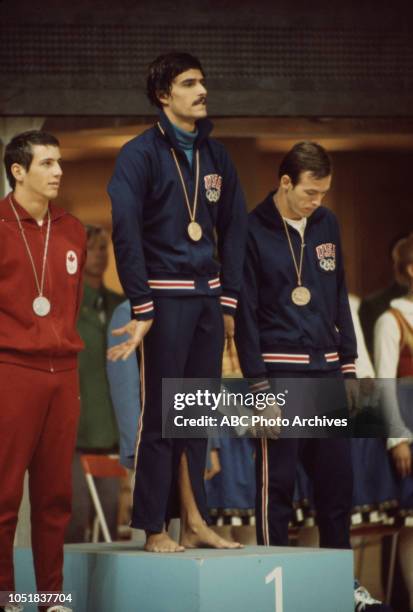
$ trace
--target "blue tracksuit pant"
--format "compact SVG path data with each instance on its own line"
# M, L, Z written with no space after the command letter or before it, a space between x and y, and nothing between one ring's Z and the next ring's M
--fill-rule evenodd
M162 378L220 378L221 374L224 334L222 309L218 297L190 297L155 297L155 320L141 347L140 356L142 408L137 443L137 459L132 520L132 527L154 532L162 531L164 523L174 516L179 516L179 496L177 477L180 458L184 450L187 456L190 477L195 499L202 517L208 522L208 516L204 485L207 439L172 439L162 438Z
M277 440L263 439L257 441L257 459L256 463L257 477L256 517L258 544L284 546L288 545L288 526L292 513L293 496L298 463L300 460L313 484L315 506L320 536L320 546L334 548L350 548L350 516L352 501L352 472L350 446L350 439L343 437L323 438L282 438ZM340 373L331 372L327 373L317 372L308 373L271 370L268 373L269 378L297 378L338 377L338 388L341 384Z

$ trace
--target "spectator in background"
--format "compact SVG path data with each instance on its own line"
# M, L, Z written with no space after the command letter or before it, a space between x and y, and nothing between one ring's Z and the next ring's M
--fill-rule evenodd
M413 509L412 445L413 439L413 269L413 233L398 242L393 251L396 281L405 286L406 296L391 300L390 307L377 321L374 332L375 362L377 376L381 379L383 408L389 431L387 446L391 455L397 475L399 510L404 526L400 531L398 545L400 565L410 600L409 609L413 611L413 529L412 525Z
M119 445L120 463L127 468L133 469L136 444L136 438L140 413L140 380L137 356L134 351L126 360L114 361L108 360L106 365L111 397L119 431ZM123 337L113 337L112 331L122 327L130 321L131 313L131 306L128 299L117 306L109 323L107 334L107 344L109 348L128 338L127 334Z
M385 432L378 404L378 392L375 380L375 372L367 350L358 314L360 299L354 295L349 295L349 301L357 343L356 375L359 380L358 413L355 422L355 432L357 436L351 440L352 459L354 479L353 486L353 523L368 522L377 522L379 515L384 517L383 508L391 509L394 499L394 488L391 470L382 436Z
M79 542L84 540L93 515L92 506L80 460L81 453L104 454L118 452L119 436L112 405L106 372L107 326L115 308L122 300L121 296L105 287L103 278L108 262L109 235L102 227L87 226L87 256L84 275L84 293L78 325L79 332L85 344L85 350L81 353L79 361L81 409L77 441L77 446L73 466L73 512L66 536L66 542ZM98 491L111 534L112 539L116 539L119 489L119 479L106 478L96 480Z
M371 359L374 360L374 327L377 320L389 307L391 300L400 297L406 293L406 288L394 279L391 285L364 298L361 303L358 312L359 317L368 351ZM399 235L390 242L388 254L394 265L394 248L398 241L405 236Z
M373 379L375 375L372 363L368 353L363 332L360 324L359 311L361 302L359 297L353 294L349 294L349 301L351 314L356 337L357 347L357 352L358 356L356 360L356 374L358 379Z
M228 437L224 436L210 440L212 447L210 454L211 459L216 458L218 469L210 478L206 478L206 488L208 505L211 516L217 525L222 525L221 529L229 531L226 536L246 544L256 545L255 529L252 524L255 516L255 446L253 438L245 437L241 426L238 431L239 437ZM232 351L225 350L223 355L222 388L231 393L244 393L245 389L236 350ZM225 407L221 406L217 409L225 415ZM237 409L231 408L227 414L236 413Z

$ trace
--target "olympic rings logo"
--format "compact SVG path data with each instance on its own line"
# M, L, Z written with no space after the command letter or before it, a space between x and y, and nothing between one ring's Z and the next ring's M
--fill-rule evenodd
M206 192L206 196L208 200L208 201L216 203L219 200L220 196L220 190L214 189L208 189Z
M336 266L335 259L331 258L324 258L320 260L319 264L321 268L325 271L331 271L335 270Z
M208 200L211 202L218 202L219 198L220 194L221 196L221 191L217 189L207 189L206 195Z

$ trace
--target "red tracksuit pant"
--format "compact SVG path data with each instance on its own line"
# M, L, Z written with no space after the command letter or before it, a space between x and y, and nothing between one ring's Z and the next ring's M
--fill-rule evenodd
M78 382L78 374L76 369L54 373L0 362L0 591L14 591L13 545L18 513L22 495L25 470L29 469L29 488L31 507L31 522L32 546L37 587L39 591L61 591L63 579L63 549L65 530L71 513L71 468L80 406Z

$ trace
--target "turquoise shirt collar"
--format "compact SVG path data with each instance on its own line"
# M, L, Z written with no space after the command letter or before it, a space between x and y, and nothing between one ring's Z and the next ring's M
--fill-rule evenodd
M194 132L189 132L182 129L173 124L172 125L176 139L180 148L185 154L191 167L192 165L194 144L198 134L197 128Z

